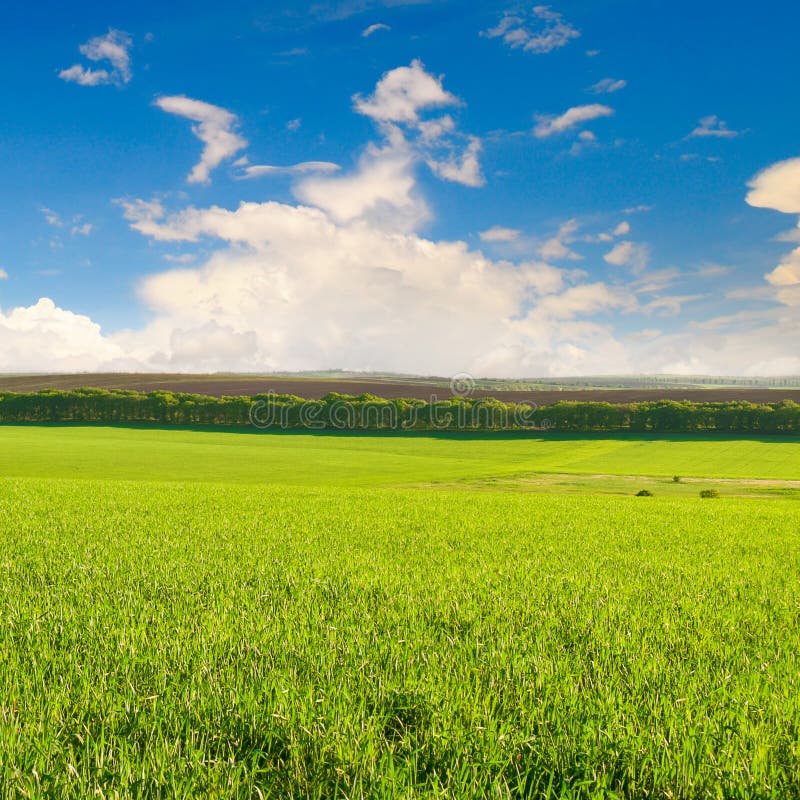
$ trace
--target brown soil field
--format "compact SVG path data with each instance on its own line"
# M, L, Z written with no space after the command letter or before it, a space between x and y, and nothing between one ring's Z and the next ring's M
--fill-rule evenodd
M331 392L355 395L368 393L387 398L445 399L451 396L450 387L421 381L381 379L328 379L293 377L162 374L80 374L75 375L25 376L0 376L0 391L30 392L45 389L72 389L84 387L146 391L162 390L219 396L223 395L244 396L271 392L296 395L308 399L318 399ZM777 402L784 399L800 402L800 389L789 389L754 387L694 389L669 388L657 389L578 389L522 391L496 390L474 390L472 397L493 397L507 401L532 401L539 405L547 405L561 400L598 401L621 403L667 399L712 402L743 400L758 403Z

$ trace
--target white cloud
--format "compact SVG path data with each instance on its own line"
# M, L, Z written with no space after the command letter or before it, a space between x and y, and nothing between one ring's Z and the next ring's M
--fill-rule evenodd
M59 228L64 227L64 223L59 214L51 209L46 207L42 207L39 209L44 216L47 223L52 226Z
M189 183L207 183L210 179L210 172L221 163L247 146L247 141L234 131L238 124L237 116L220 107L180 95L160 97L155 101L155 105L169 113L189 119L197 123L192 128L192 132L204 145L200 161L193 169L188 178Z
M723 276L729 274L733 271L731 267L712 263L702 266L693 273L699 278L704 279L709 279Z
M624 209L623 212L625 214L647 213L653 210L654 207L650 205L643 205L632 206Z
M427 204L417 187L415 172L419 163L425 163L438 178L474 187L485 184L478 160L482 145L479 137L460 135L450 114L429 118L421 118L421 112L447 105L461 105L461 101L444 89L441 79L428 74L420 61L415 61L408 67L401 67L384 73L371 96L364 98L357 94L353 99L355 110L375 121L383 141L369 144L362 154L354 171L344 175L311 177L300 180L294 187L294 194L301 201L323 209L339 223L363 218L388 230L413 231L432 217Z
M748 184L750 190L746 197L746 202L753 207L764 208L792 214L800 214L800 158L794 158L776 163L755 176ZM773 286L780 287L779 299L789 305L796 305L796 292L784 288L800 285L800 248L797 248L782 259L778 265L764 277ZM783 236L782 241L795 241L794 236Z
M89 236L93 229L93 225L90 223L84 223L79 225L74 225L71 230L71 234L74 235Z
M60 71L59 77L63 80L85 86L93 86L111 84L127 84L132 78L130 50L132 46L132 40L128 33L110 28L108 33L91 39L79 48L82 55L93 62L107 61L111 65L111 69L90 69L77 64Z
M751 206L776 210L785 213L800 214L800 158L794 158L776 163L758 174L748 183L750 190L746 197L746 202Z
M470 137L468 145L461 154L452 154L442 161L432 158L428 159L427 163L434 173L441 178L450 181L473 187L479 187L485 185L485 180L482 174L479 159L479 155L482 148L482 141L477 137Z
M5 269L1 268L0 269L0 280L6 280L10 277L8 273Z
M537 124L534 129L534 135L538 138L545 138L562 132L588 121L613 115L614 111L610 107L599 104L590 104L570 108L561 115L543 115L537 116Z
M710 115L703 118L699 121L699 125L691 132L687 138L702 137L732 138L738 136L739 132L729 129L726 122L720 120L718 116L714 115Z
M643 306L643 310L648 313L659 312L668 315L677 315L681 313L684 304L702 299L707 295L699 294L691 294L689 295L676 295L659 297Z
M622 79L604 78L593 85L589 90L596 94L608 94L616 92L626 87L627 85L627 81Z
M295 195L301 200L324 210L339 222L347 222L360 218L368 219L374 224L398 230L413 230L430 218L430 212L426 202L417 190L413 170L416 156L398 130L383 147L371 144L362 155L356 172L338 177L312 177L301 181L295 188Z
M339 165L329 162L315 161L311 161L283 167L267 165L249 165L244 168L242 173L239 177L246 179L251 179L264 176L285 174L292 175L299 175L311 173L333 173L342 169Z
M564 20L561 14L552 10L549 6L541 5L534 7L529 13L524 11L506 12L496 27L486 30L481 34L489 38L500 38L513 49L520 48L527 52L538 54L545 54L565 46L572 40L580 36L579 30Z
M410 66L397 68L385 73L378 83L373 94L365 99L358 94L353 97L354 106L358 113L369 117L378 122L396 122L409 123L418 121L420 110L461 104L458 99L443 88L441 78L437 78L428 73L419 60L414 60Z
M777 267L766 276L767 281L774 286L783 287L800 285L800 248L797 248L791 253L783 258Z
M622 241L615 245L608 253L604 255L604 260L608 263L615 266L627 266L632 268L635 272L645 269L649 261L649 250L646 245L639 244L629 241Z
M495 226L484 231L479 234L481 241L492 243L497 242L510 242L519 238L520 230L499 226Z
M139 294L157 319L149 330L127 335L127 348L154 368L194 368L200 355L214 352L214 347L200 349L194 354L176 353L173 332L180 329L186 342L211 320L223 331L229 369L310 368L334 364L357 368L446 373L459 365L500 374L508 368L502 353L518 353L524 368L547 372L569 366L574 369L595 344L605 342L611 334L580 318L613 309L631 310L636 302L628 291L599 284L568 286L566 273L544 263L492 261L460 242L435 242L411 233L390 233L363 220L336 222L321 210L275 203L244 203L237 209L190 209L149 222L149 235L159 241L217 239L225 243L201 268L172 270L143 280ZM140 203L133 208L150 209L150 204ZM358 335L352 335L356 319Z
M302 118L295 118L287 122L286 127L290 132L295 132L299 130L302 125Z
M392 29L389 25L382 23L377 23L369 26L362 31L361 36L365 38L369 37L375 33L382 30L389 31Z
M573 260L579 260L583 258L567 246L575 241L575 234L579 228L577 220L572 219L564 223L560 226L556 236L545 241L539 248L538 255L546 261Z
M59 308L49 298L42 298L33 306L15 308L6 313L0 310L0 372L37 371L46 372L83 371L97 369L111 369L117 366L135 367L135 363L125 358L121 347L102 334L99 326L87 317Z
M684 275L679 269L673 268L667 268L659 270L645 272L636 280L631 285L632 289L637 293L657 293L681 279Z
M627 235L630 231L631 227L628 221L622 221L616 226L612 232L612 235L616 237L617 236Z
M795 243L800 243L800 226L786 231L784 231L775 236L773 241Z

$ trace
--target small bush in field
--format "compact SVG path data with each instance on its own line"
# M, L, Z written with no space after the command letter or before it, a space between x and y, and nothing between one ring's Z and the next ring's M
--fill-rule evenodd
M643 489L636 493L637 498L638 497L649 497L653 496L653 494L650 490L646 489Z
M718 491L714 489L705 489L700 491L700 498L715 498L719 497Z

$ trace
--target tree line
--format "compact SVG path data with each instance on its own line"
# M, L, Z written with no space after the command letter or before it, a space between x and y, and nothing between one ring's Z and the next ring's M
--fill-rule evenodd
M332 393L319 400L309 400L291 395L261 394L250 397L218 397L162 391L145 393L127 390L78 389L69 391L49 390L32 393L0 392L0 423L120 423L243 427L252 426L260 429L417 430L553 430L561 432L621 432L688 433L707 432L779 434L800 434L800 404L790 401L761 404L742 401L726 402L652 401L621 404L593 401L561 401L545 406L480 398L385 399L369 394L354 396Z

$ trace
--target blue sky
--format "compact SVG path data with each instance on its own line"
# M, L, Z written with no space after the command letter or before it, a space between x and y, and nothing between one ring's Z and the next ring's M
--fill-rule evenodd
M657 372L800 374L800 235L800 147L795 94L800 68L793 56L800 8L788 1L765 4L566 0L556 3L330 0L318 3L62 3L15 4L8 15L1 91L6 111L0 142L0 369L7 371L120 369L224 371L335 368L512 376Z

